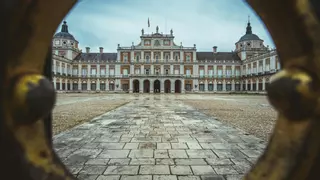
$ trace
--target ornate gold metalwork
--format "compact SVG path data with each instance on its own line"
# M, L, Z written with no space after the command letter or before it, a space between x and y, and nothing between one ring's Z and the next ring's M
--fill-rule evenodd
M46 118L51 111L55 100L55 93L50 80L42 76L46 57L55 30L59 23L77 1L75 0L2 0L0 3L2 27L0 31L1 43L5 45L0 49L2 59L0 63L0 82L3 86L0 90L0 134L1 178L14 180L67 179L74 179L55 154L51 146L51 139L46 136L49 130L46 126ZM275 42L283 69L275 78L268 88L268 95L270 102L278 111L278 120L268 147L257 163L245 177L246 180L311 179L318 179L317 171L320 167L320 120L319 102L320 56L320 5L318 0L247 0L264 22Z

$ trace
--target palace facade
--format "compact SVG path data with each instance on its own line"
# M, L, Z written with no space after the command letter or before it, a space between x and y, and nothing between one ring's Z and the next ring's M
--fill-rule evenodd
M243 92L264 92L270 80L270 76L277 72L280 68L279 58L275 49L270 49L264 45L264 41L256 35L252 33L252 28L249 21L246 28L246 34L241 37L235 44L235 50L231 52L219 52L217 46L213 46L212 51L204 52L198 52L195 44L188 48L181 44L175 44L173 30L168 34L160 33L158 26L155 33L147 34L141 29L140 42L127 47L122 46L118 44L116 53L105 52L101 46L97 52L91 52L90 47L86 47L86 51L82 52L78 47L79 42L69 33L67 23L64 21L60 32L56 33L53 38L53 83L56 90L62 92L118 92L141 93L198 93L202 92L209 93Z

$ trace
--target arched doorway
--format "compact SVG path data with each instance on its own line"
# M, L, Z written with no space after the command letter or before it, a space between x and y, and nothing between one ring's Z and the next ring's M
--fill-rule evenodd
M160 81L159 80L155 80L154 83L154 93L160 93Z
M150 81L148 80L144 80L144 84L142 85L144 85L143 92L145 93L149 93L150 91Z
M133 83L133 93L139 93L139 87L140 85L139 80L134 80Z
M176 80L175 83L175 93L181 93L181 81L180 80Z
M164 89L165 93L170 93L171 91L171 84L170 80L165 80L164 84L165 88Z

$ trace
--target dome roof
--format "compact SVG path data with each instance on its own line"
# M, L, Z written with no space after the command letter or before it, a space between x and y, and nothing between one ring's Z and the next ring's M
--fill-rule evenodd
M248 22L246 30L246 34L242 36L238 42L253 40L261 40L257 35L252 33L252 28L250 24L250 22Z
M71 40L75 40L74 36L68 32L68 26L66 21L64 21L62 27L61 26L61 31L55 34L54 37L55 38L62 38Z
M255 34L246 34L240 38L239 43L241 41L256 40L262 40Z

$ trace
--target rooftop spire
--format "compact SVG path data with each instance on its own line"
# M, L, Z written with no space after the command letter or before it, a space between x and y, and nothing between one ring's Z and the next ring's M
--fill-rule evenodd
M246 34L252 34L252 28L250 24L250 16L248 16L248 21L246 29Z
M68 26L66 21L63 21L63 26L62 24L61 32L64 32L68 33Z

